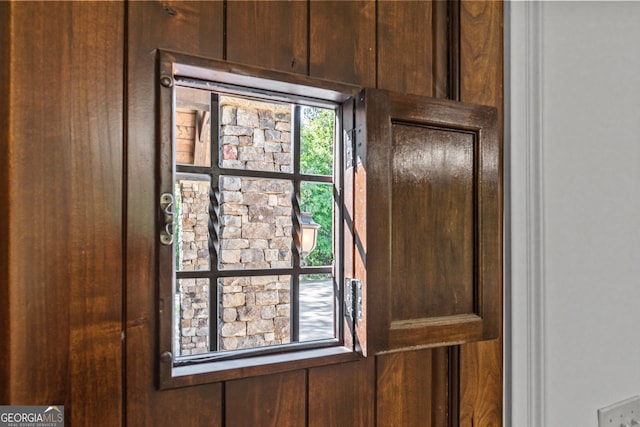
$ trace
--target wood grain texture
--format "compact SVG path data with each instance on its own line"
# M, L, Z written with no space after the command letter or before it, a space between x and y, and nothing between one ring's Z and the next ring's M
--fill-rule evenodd
M474 313L474 233L475 227L474 196L475 178L474 161L474 135L447 129L435 129L404 123L392 124L392 227L392 274L394 281L392 295L392 320L400 320Z
M11 233L8 246L9 279L10 330L10 399L6 403L27 405L64 404L67 420L82 426L88 414L111 413L114 419L95 420L96 425L120 425L122 409L122 264L122 183L123 33L112 28L123 29L124 5L116 3L17 3L11 4L11 29L30 28L18 37L12 37L8 100L11 113L8 139L10 168L7 188L12 188L7 207L11 212L7 225Z
M309 72L312 76L370 87L375 85L376 26L375 19L376 4L374 0L352 1L314 1L310 2Z
M448 422L447 353L446 347L430 350L409 351L377 356L377 426L407 426L438 427L446 426Z
M308 401L309 427L341 426L366 427L374 425L375 402L375 380L376 376L374 358L373 357L362 360L348 363L309 369L309 396Z
M176 426L176 413L191 413L190 426L213 426L222 424L222 387L220 383L159 392L155 386L156 366L159 356L156 352L156 249L157 235L154 222L156 215L156 165L157 157L155 131L155 50L160 47L207 57L221 58L223 50L223 2L128 2L128 32L127 141L127 223L126 246L127 254L126 275L126 387L124 391L127 403L126 424L134 426Z
M451 345L494 338L498 333L501 270L499 241L501 212L496 200L498 175L498 145L496 108L367 88L365 93L367 151L366 155L367 193L366 203L367 241L376 243L366 248L367 266L367 295L376 312L369 315L368 351L377 353L431 346Z
M247 426L258 427L296 427L306 425L307 377L306 370L300 370L285 373L244 379L227 382L225 388L225 427L243 427Z
M449 89L450 82L448 77L449 65L449 57L451 53L450 38L449 36L450 20L449 16L451 9L449 4L454 2L434 1L432 4L432 39L433 58L432 62L433 78L432 77L433 88L431 96L438 98L445 98L449 97L450 87Z
M434 38L432 22L432 1L379 1L378 6L378 15L377 44L378 48L377 73L377 87L379 88L420 95L433 96L433 65L434 57L433 46Z
M9 309L0 311L0 327L3 331L0 347L0 402L15 404L63 404L73 425L189 426L256 425L359 425L448 425L447 395L448 358L446 349L411 351L346 363L232 381L158 391L154 380L157 372L156 275L156 191L157 165L154 87L155 53L160 47L194 55L229 60L367 86L380 85L409 92L442 95L442 37L431 38L434 28L443 28L443 15L426 2L333 1L228 3L226 23L223 1L169 2L0 2L0 87L7 96L0 102L1 138L7 149L0 152L0 182L12 190L0 196L0 205L9 207L0 231L0 297L8 301ZM502 106L502 3L465 1L462 10L462 96L465 101ZM461 425L468 427L501 425L501 339L462 347ZM121 339L123 308L126 332L124 356Z
M295 0L287 1L256 1L232 0L227 3L227 29L226 60L273 69L303 74L307 74L307 3Z
M0 97L0 185L4 188L10 188L10 158L9 154L11 129L10 106L11 99L10 94L10 48L13 23L11 16L13 3L8 2L0 2L0 64L0 90L5 96ZM9 303L0 312L0 402L11 402L11 388L10 384L11 372L11 331L10 333L12 308ZM4 221L0 222L0 239L0 301L9 301L10 289L9 274L10 270L9 255L9 245L11 233L10 225L13 212L9 209L4 209ZM10 192L4 190L0 195L0 206L10 207Z
M499 138L502 142L503 114L503 7L502 2L462 0L461 5L461 63L460 67L461 79L461 101L497 106L499 113ZM500 339L481 343L468 344L461 347L460 396L460 427L502 426L502 332Z

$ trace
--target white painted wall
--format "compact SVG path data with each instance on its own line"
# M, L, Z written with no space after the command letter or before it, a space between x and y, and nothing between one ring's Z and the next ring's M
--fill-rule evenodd
M511 161L511 287L509 295L512 322L507 397L511 391L507 414L513 427L572 427L597 426L597 409L640 393L640 2L517 2L510 4L507 25L511 33L509 40L511 123L510 153Z

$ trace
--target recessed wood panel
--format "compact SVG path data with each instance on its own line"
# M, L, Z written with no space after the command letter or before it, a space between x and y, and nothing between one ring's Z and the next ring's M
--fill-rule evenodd
M500 232L496 227L500 222L501 167L496 110L492 108L367 88L363 93L366 116L366 157L361 168L366 172L366 274L365 287L368 300L367 331L367 351L374 354L420 347L450 345L494 338L498 332L500 288L501 280L495 273L501 267Z
M474 313L474 224L475 154L473 133L399 122L392 124L392 222L391 226L392 250L392 320L404 320Z

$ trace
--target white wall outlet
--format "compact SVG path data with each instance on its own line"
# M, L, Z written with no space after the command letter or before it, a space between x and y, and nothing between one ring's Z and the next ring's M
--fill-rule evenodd
M635 426L640 427L640 396L635 396L630 398L613 404L598 410L598 427L630 427Z

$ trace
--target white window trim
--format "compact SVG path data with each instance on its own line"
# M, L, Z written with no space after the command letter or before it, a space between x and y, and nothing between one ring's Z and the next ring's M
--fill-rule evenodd
M505 393L504 418L506 426L537 427L546 426L546 355L544 303L545 288L544 237L543 134L542 107L542 37L543 27L541 18L543 2L505 2L505 72L506 150L507 166L505 171L507 219L507 241L505 257Z

